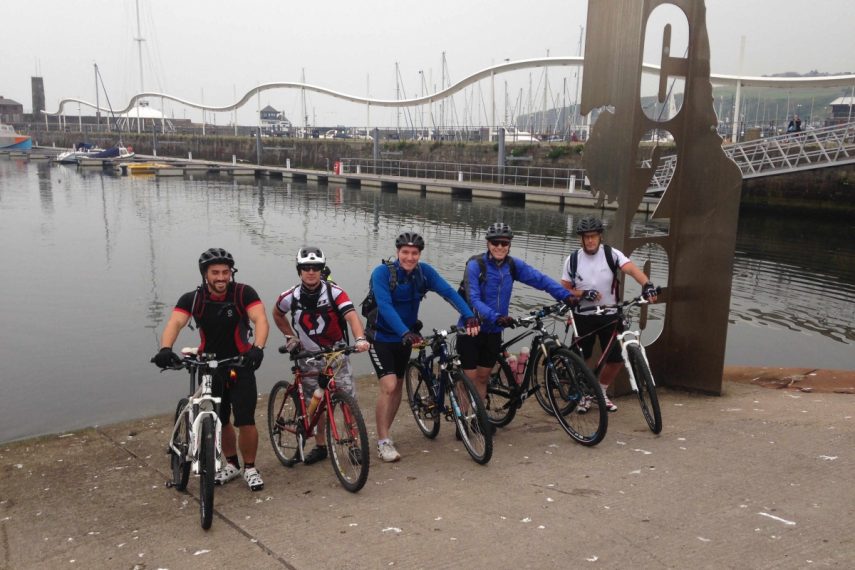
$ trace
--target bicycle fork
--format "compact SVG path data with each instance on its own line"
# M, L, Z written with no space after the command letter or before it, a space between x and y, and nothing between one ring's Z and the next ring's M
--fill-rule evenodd
M645 347L639 342L640 332L634 331L626 331L617 335L617 338L621 346L621 353L625 367L627 371L631 388L636 395L639 392L634 372L628 356L628 346L633 345L638 347L644 359L647 360ZM655 382L651 376L651 384L655 387Z

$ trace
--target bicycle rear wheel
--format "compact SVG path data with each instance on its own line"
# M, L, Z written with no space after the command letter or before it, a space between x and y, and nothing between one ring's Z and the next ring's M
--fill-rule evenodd
M214 507L215 459L215 425L214 420L209 414L202 418L200 438L201 443L200 448L200 515L202 528L206 530L211 527Z
M327 410L327 423L326 436L330 459L337 477L346 490L357 493L364 485L368 476L370 461L370 455L367 431L364 420L355 398L345 392L335 391L331 398L331 409Z
M518 393L519 389L517 385L512 371L503 356L500 356L492 371L488 380L485 408L489 422L498 427L503 427L509 424L514 418L519 404Z
M292 384L286 381L280 381L273 386L268 401L268 411L267 415L269 436L275 455L284 466L291 467L300 461L300 453L304 441L302 420L300 419L301 409L298 392Z
M184 398L179 401L175 414L175 422L178 426L174 433L170 450L170 460L172 476L171 484L177 491L184 491L188 483L191 463L188 457L190 439L190 428L189 419L186 413L182 413L188 402L188 398ZM174 448L178 449L179 453L175 452Z
M425 437L432 439L436 437L440 428L440 418L439 409L434 400L426 371L417 361L412 360L408 363L405 373L405 382L408 401L411 410L418 427Z
M653 378L648 363L641 350L637 345L631 344L627 346L628 360L634 374L638 390L638 395L643 415L651 431L655 434L659 434L663 428L660 407Z
M492 437L492 427L489 421L482 401L469 378L459 370L455 370L450 373L452 381L448 391L453 413L453 417L463 444L474 461L479 464L486 464L491 459L493 446ZM458 397L460 391L466 402L460 402Z
M590 446L598 444L606 435L608 420L604 397L598 383L581 358L575 353L563 347L551 352L546 370L546 391L553 408L563 411L555 416L561 426L570 437L583 445Z

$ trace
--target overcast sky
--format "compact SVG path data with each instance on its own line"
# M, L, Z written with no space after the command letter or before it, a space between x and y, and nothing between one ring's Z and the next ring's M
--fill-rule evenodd
M419 94L419 69L439 88L443 50L453 82L502 60L578 54L580 27L585 25L587 0L540 0L526 3L492 0L435 0L426 3L407 0L327 0L319 2L192 0L140 0L145 89L222 106L260 82L299 81L304 69L307 82L339 91L394 100L396 61L408 96ZM129 97L140 90L134 0L29 0L5 4L0 52L0 94L31 108L30 76L44 76L48 111L53 111L62 97L76 97L95 101L93 63L99 64L113 108L125 105ZM855 72L855 0L706 0L713 73L737 74L739 70L739 38L746 35L744 75L762 75L788 71ZM310 97L308 112L321 126L365 121L365 108L316 95ZM262 94L261 105L272 104L299 124L301 112L298 92L278 91ZM535 87L542 78L540 69L507 76L511 99L528 90L530 74ZM553 97L566 77L571 101L574 96L574 70L565 67L548 72ZM394 124L393 111L373 109L372 123ZM256 104L249 104L240 114L241 123L252 122ZM167 113L197 117L176 106ZM221 114L216 121L225 125L231 118Z

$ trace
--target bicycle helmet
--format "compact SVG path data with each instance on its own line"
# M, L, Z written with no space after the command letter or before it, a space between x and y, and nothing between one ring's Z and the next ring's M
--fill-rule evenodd
M319 248L311 246L302 247L297 253L296 258L296 263L298 267L305 264L321 264L325 265L326 263L324 253Z
M401 234L396 238L395 245L397 249L399 249L404 246L412 246L417 247L421 252L424 248L425 244L423 237L416 233L407 231Z
M604 229L602 220L594 216L585 216L578 221L576 227L576 233L579 235L590 232L595 232L602 233Z
M200 273L204 276L208 267L215 264L225 264L234 270L235 261L233 257L229 252L222 248L210 248L201 254L198 261Z
M486 232L486 239L489 240L500 238L504 238L509 240L513 239L514 234L511 228L508 224L501 222L495 222L489 226Z

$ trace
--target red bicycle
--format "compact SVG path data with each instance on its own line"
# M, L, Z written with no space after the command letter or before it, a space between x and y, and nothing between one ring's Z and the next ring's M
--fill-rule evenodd
M344 488L352 492L358 492L364 485L368 476L370 457L367 431L363 417L355 398L336 387L335 376L343 363L344 356L356 351L356 347L340 344L331 348L319 351L304 351L291 355L294 382L279 381L272 388L268 403L268 425L270 438L275 455L284 466L291 467L305 459L303 448L307 439L311 438L322 421L326 420L326 440L330 458L336 475ZM305 402L303 384L304 372L299 365L301 361L306 364L319 365L318 384L324 395L308 407ZM285 346L279 348L279 353L287 353Z

